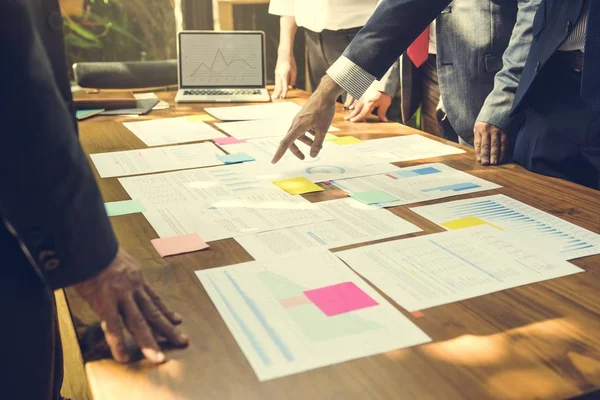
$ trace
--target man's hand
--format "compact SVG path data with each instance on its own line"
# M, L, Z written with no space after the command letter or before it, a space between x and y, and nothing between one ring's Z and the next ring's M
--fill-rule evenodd
M289 85L296 85L297 73L297 66L293 54L281 55L278 58L275 70L275 88L272 96L276 99L282 99L286 98Z
M186 347L189 339L174 326L182 321L180 316L168 310L143 277L138 263L123 250L119 250L116 257L107 268L95 276L74 286L79 295L87 302L100 318L105 337L114 358L119 362L125 362L129 361L123 334L123 323L141 349L145 357L153 363L158 364L166 361L166 357L157 344L154 334L160 334L176 346Z
M346 96L346 99L343 106L345 110L346 109L353 110L355 106L356 102L356 101L353 96L348 93Z
M474 128L474 145L476 153L476 159L483 165L495 165L504 162L508 156L508 135L501 129L493 125L483 122L476 122Z
M298 140L310 146L311 148L310 154L313 158L317 156L321 150L324 139L334 117L336 99L343 91L331 78L326 75L317 89L308 100L302 109L294 119L292 125L287 134L282 140L272 160L272 163L277 163L289 148L293 154L301 160L304 160L305 156L300 150L294 142ZM309 138L305 133L310 132L314 137L314 139Z
M392 97L388 94L375 89L370 89L363 97L363 98L355 102L353 111L345 117L345 120L349 120L352 122L360 122L365 121L374 109L378 108L377 115L381 122L388 122L386 114L392 102Z

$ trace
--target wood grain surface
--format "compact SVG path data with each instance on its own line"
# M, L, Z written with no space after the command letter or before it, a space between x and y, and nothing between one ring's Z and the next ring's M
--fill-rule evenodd
M169 306L184 316L183 328L192 340L188 349L167 351L170 360L164 365L155 368L142 361L122 366L102 356L104 348L94 335L95 317L71 289L66 292L74 320L81 321L77 329L92 393L95 399L363 399L558 399L588 392L600 388L600 256L590 257L574 261L585 273L508 290L427 310L418 318L398 308L433 339L429 344L361 359L261 383L256 376L194 274L196 270L253 260L233 239L211 242L211 250L161 259L149 242L157 236L142 214L110 218L121 245L142 263L146 277ZM600 232L600 192L559 180L533 174L514 164L485 168L475 162L473 151L464 154L399 164L405 166L438 161L501 185L501 189L477 194L458 196L449 200L502 193L593 231ZM130 118L98 116L80 123L81 142L87 154L92 153L145 148L144 144L120 124ZM342 130L337 135L352 135L363 139L419 133L413 129L394 123L346 123L340 107L334 124ZM163 93L159 96L172 104L169 110L154 112L138 120L200 114L202 105L175 105L172 93ZM128 196L115 178L101 179L96 175L106 201L127 200ZM419 235L442 231L439 227L401 206L390 210L425 230ZM305 196L312 202L345 196L340 190L324 185L324 192ZM295 90L292 100L302 104L307 95ZM444 202L439 199L418 205Z

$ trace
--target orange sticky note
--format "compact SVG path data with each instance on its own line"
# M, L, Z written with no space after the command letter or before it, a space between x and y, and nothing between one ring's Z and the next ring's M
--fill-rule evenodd
M209 248L209 245L204 242L197 233L190 234L165 238L155 239L151 240L151 242L161 257L164 257L179 254L193 252Z

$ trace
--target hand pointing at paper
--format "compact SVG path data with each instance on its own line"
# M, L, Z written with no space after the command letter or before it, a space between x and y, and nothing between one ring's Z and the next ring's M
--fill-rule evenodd
M297 140L311 147L310 154L313 158L317 156L322 148L325 137L333 119L335 112L335 105L337 97L343 92L343 89L333 81L327 74L322 80L319 86L295 118L287 134L282 140L271 162L276 164L284 155L288 149L299 159L304 160L305 156L294 142ZM314 138L309 137L305 132L310 132Z

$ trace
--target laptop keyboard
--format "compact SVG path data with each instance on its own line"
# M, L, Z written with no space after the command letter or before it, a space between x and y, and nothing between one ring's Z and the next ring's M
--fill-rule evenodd
M194 90L184 90L183 95L224 95L228 96L237 95L259 95L263 92L259 89L232 89L228 90L208 89L198 89Z

